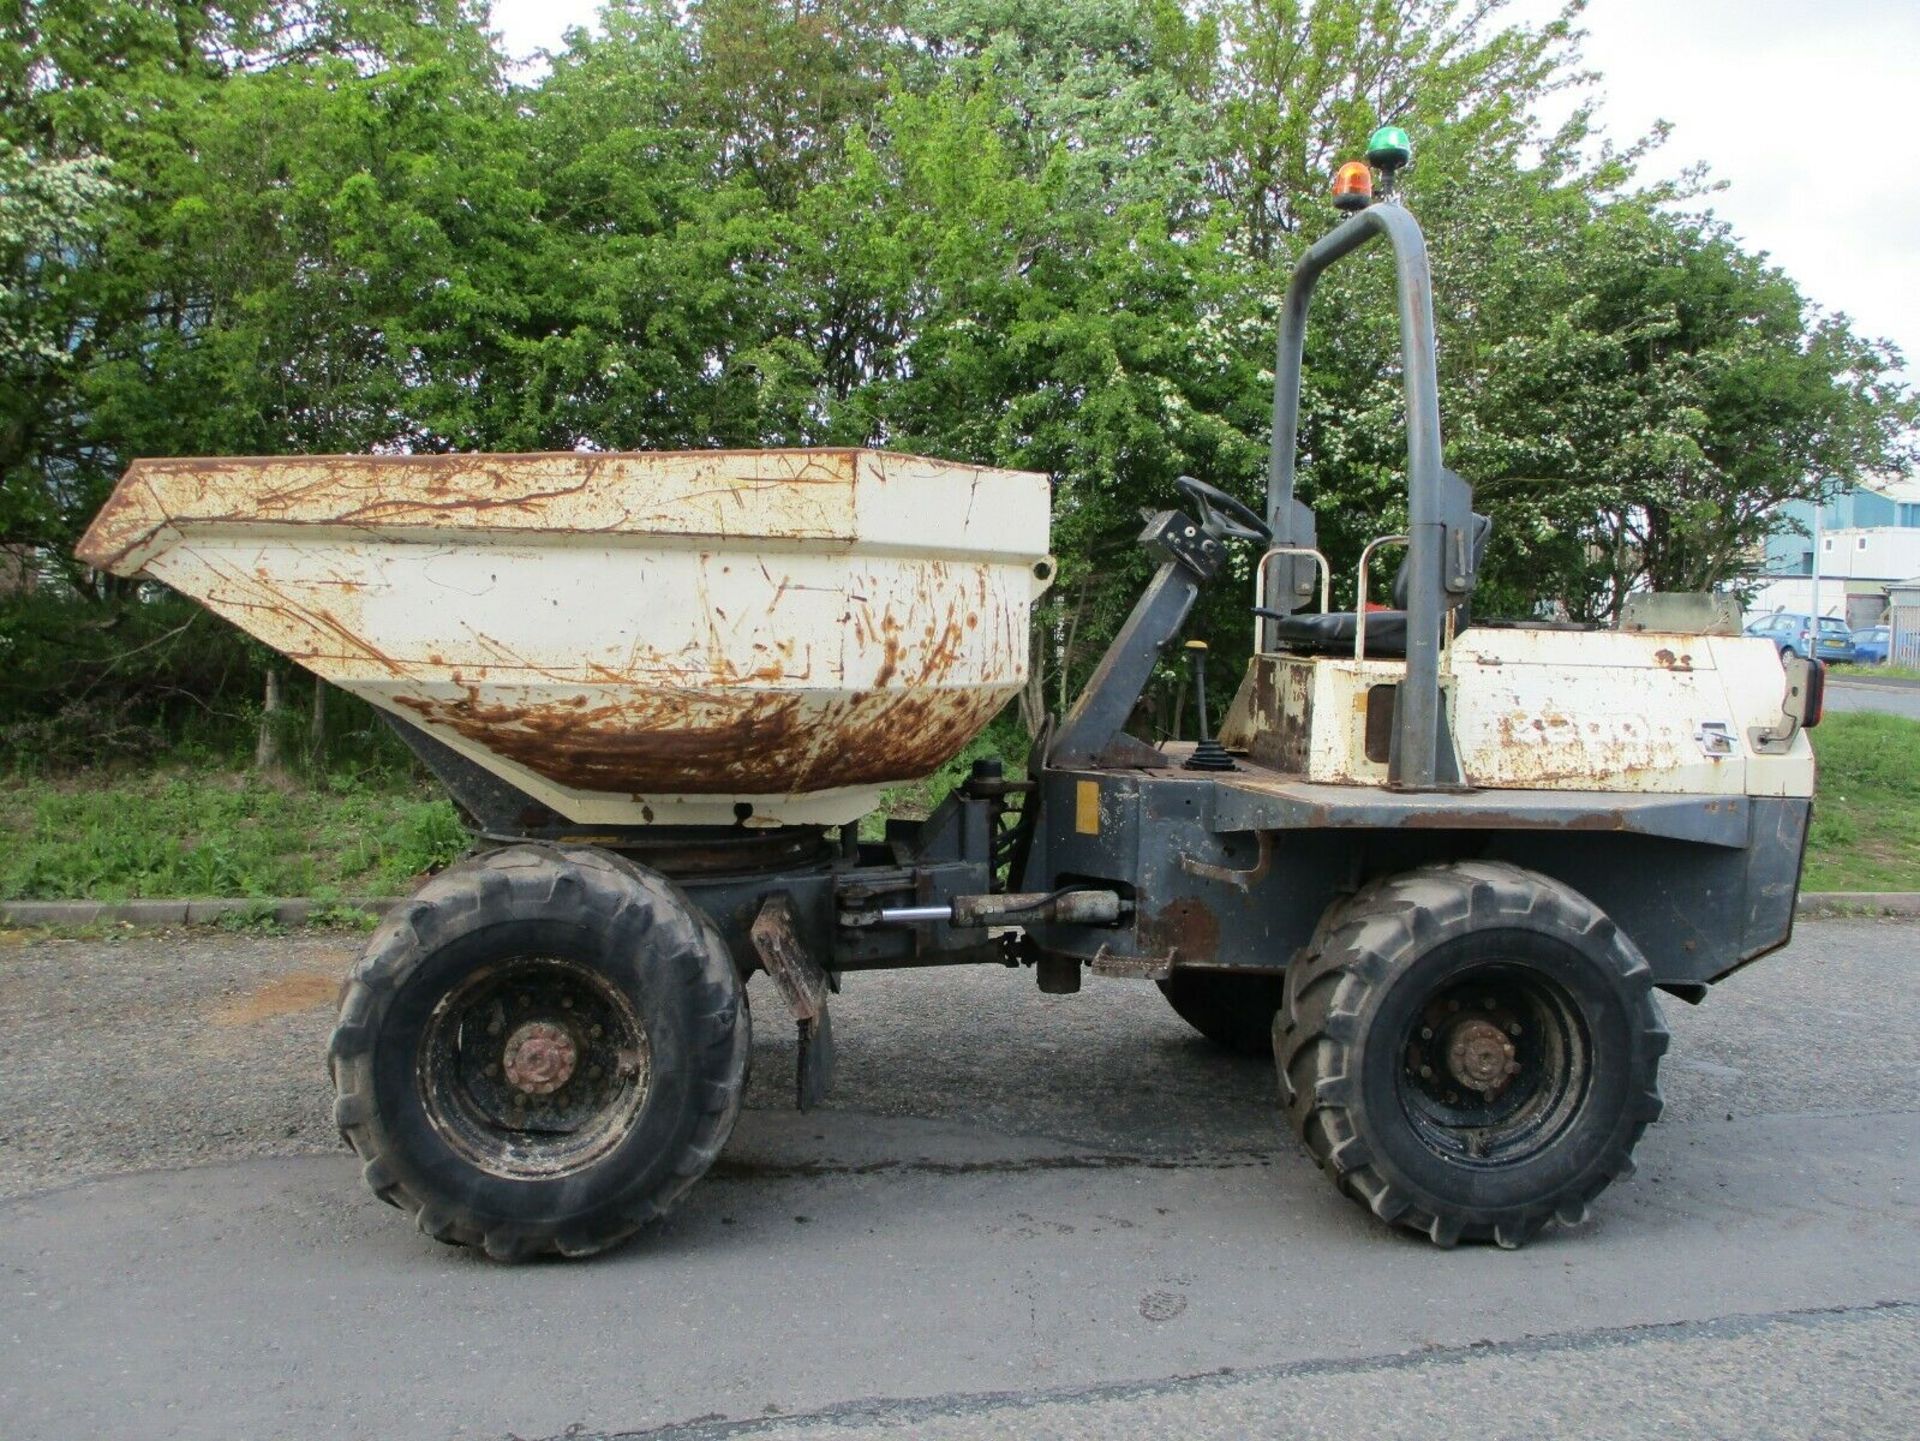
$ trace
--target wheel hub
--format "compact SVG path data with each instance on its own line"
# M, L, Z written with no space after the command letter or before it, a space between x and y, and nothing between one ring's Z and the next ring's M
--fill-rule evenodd
M1492 1021L1474 1016L1454 1028L1446 1054L1448 1071L1462 1086L1490 1095L1505 1085L1509 1077L1518 1070L1514 1046L1503 1029Z
M564 1027L547 1021L529 1021L518 1026L507 1039L502 1056L502 1069L507 1080L526 1095L548 1096L566 1085L573 1075L578 1057L577 1048L572 1036Z

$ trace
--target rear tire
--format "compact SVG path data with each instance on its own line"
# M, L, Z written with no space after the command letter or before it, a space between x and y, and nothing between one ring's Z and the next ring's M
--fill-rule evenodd
M1340 1190L1392 1224L1420 1231L1442 1246L1465 1239L1521 1246L1551 1220L1576 1225L1606 1185L1632 1172L1631 1151L1661 1108L1656 1069L1669 1040L1652 993L1652 971L1629 939L1586 899L1558 882L1508 864L1473 862L1423 868L1373 883L1330 910L1309 946L1288 970L1286 1000L1274 1025L1281 1098L1293 1129Z
M518 845L489 854L435 877L377 929L345 990L330 1050L338 1127L361 1159L367 1185L434 1238L511 1261L550 1251L577 1257L613 1246L672 1208L717 1156L737 1119L752 1040L744 990L723 939L686 897L661 877L602 851Z
M1265 1057L1273 1054L1274 1021L1283 1000L1284 976L1280 974L1255 974L1176 969L1167 979L1156 982L1176 1013L1199 1033L1221 1047L1246 1056Z

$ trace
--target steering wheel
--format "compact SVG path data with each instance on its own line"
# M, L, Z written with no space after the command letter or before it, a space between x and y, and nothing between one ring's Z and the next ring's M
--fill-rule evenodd
M1195 502L1200 511L1202 524L1209 530L1222 537L1268 544L1272 541L1272 530L1253 509L1217 487L1190 476L1179 476L1175 483L1178 490Z

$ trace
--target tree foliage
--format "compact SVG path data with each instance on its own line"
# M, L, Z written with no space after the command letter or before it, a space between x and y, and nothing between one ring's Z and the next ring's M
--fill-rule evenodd
M1704 190L1638 182L1642 152L1601 145L1580 113L1556 136L1538 132L1536 102L1579 78L1573 18L1510 25L1494 3L1407 0L614 0L532 80L512 79L470 0L13 0L0 8L0 540L42 548L57 564L128 459L143 454L875 444L1052 473L1061 578L1041 614L1031 715L1065 703L1139 586L1138 517L1188 471L1257 499L1268 441L1274 320L1288 260L1337 218L1322 202L1326 172L1382 121L1411 128L1420 153L1406 190L1434 249L1448 457L1497 520L1487 600L1603 618L1633 585L1699 588L1734 575L1785 499L1907 463L1914 413L1892 349L1821 313L1699 206ZM1340 571L1405 508L1395 329L1383 264L1338 269L1317 298L1302 425L1302 484ZM1245 588L1225 585L1197 621L1231 652L1245 634ZM123 590L69 566L82 594L121 605Z

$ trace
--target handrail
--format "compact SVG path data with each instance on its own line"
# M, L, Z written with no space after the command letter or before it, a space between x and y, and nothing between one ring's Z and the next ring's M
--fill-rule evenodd
M1359 561L1355 616L1355 640L1354 657L1356 661L1365 660L1365 645L1368 597L1369 564L1375 550L1389 544L1404 544L1408 542L1409 536L1403 534L1377 537L1364 548Z
M1431 788L1438 784L1440 707L1439 644L1446 603L1443 581L1443 468L1437 387L1431 280L1424 237L1412 215L1396 203L1384 202L1360 210L1309 248L1296 266L1286 294L1277 347L1272 451L1269 466L1268 513L1276 520L1276 543L1291 544L1300 397L1306 319L1312 293L1323 271L1379 236L1386 238L1394 254L1408 442L1409 525L1408 536L1407 673L1396 700L1394 760L1388 784L1406 788Z
M1318 564L1320 579L1320 610L1323 615L1330 609L1330 564L1323 552L1311 546L1273 546L1262 555L1256 565L1256 581L1253 653L1261 654L1261 635L1264 618L1258 613L1266 607L1266 574L1269 560L1284 555L1310 555Z

